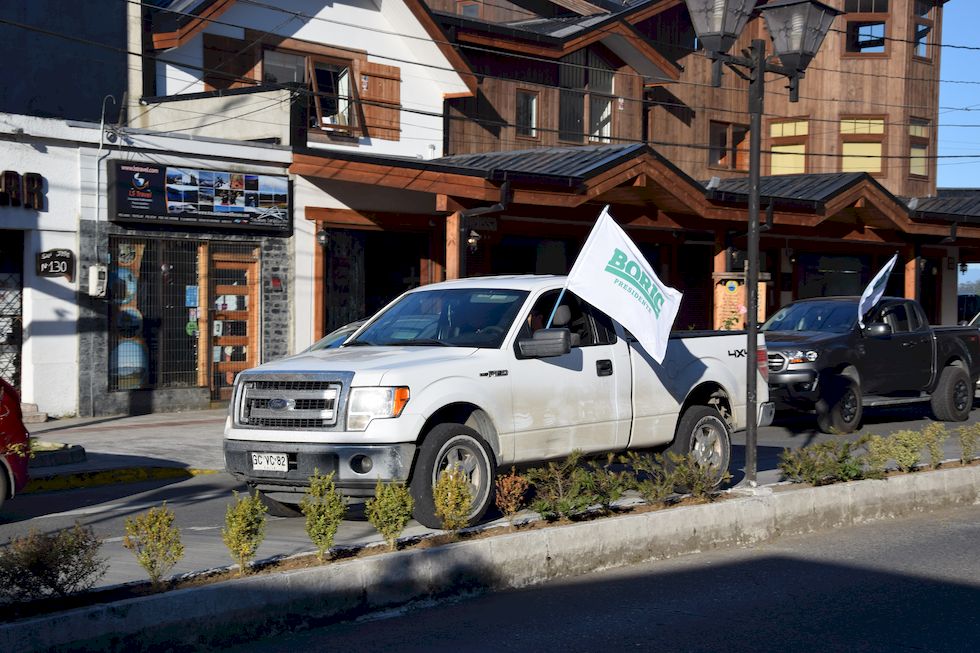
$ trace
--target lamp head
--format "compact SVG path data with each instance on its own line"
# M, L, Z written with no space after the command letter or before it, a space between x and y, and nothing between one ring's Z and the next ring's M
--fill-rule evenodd
M784 67L797 72L803 72L815 56L836 16L843 12L816 0L777 0L760 7L759 11L765 21L773 43L773 51L780 59Z

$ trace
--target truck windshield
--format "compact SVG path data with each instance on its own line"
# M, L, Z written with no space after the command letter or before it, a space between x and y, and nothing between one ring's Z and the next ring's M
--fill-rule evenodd
M850 331L856 323L857 311L856 304L838 302L802 302L790 305L781 309L766 321L762 328L763 331L817 331L843 333Z
M414 292L404 296L373 320L369 326L355 338L344 343L343 347L360 346L454 346L485 348L499 348L528 294L525 290L475 289L450 289Z

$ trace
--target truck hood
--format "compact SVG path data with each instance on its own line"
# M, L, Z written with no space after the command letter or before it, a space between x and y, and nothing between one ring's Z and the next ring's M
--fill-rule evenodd
M848 337L846 333L839 333L816 331L764 331L767 350L781 350L815 348L821 347L830 342Z
M449 364L471 356L479 349L466 347L414 346L368 346L330 349L301 353L251 369L247 373L291 373L317 371L355 372L356 385L375 385L380 383L382 377L386 372L418 366Z

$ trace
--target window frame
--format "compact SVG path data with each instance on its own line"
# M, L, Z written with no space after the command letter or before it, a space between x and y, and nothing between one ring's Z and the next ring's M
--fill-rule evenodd
M907 171L910 179L919 180L927 180L931 178L930 169L928 158L930 153L932 126L932 121L924 118L914 117L910 117L907 131L908 139L908 156L909 166ZM912 147L925 147L925 152L924 157L926 173L924 174L915 173L912 168L913 162ZM927 135L921 136L911 133L914 126L924 127Z
M515 92L515 117L514 121L515 129L515 138L523 140L536 141L540 140L540 105L541 94L540 90L531 89L523 87L518 87ZM518 99L521 94L527 95L533 98L531 122L528 128L529 133L525 134L520 133L523 127L520 122L519 104Z
M838 172L845 172L844 165L845 160L844 147L846 143L876 143L881 145L881 153L879 157L879 172L864 170L851 170L846 172L864 172L876 178L886 178L888 174L885 157L887 149L888 116L881 114L844 114L839 116L838 125L838 151L841 155L838 167ZM844 121L882 121L882 130L880 134L872 133L867 134L859 133L848 134L843 132L843 125Z
M618 68L609 62L607 57L587 47L569 54L559 60L558 113L558 141L573 144L611 143L615 137L616 115L613 105ZM581 130L574 134L562 128L562 108L567 101L562 99L575 95L578 99L575 103L581 102ZM605 100L609 115L607 136L593 133L592 127L593 109L595 100ZM610 88L608 92L596 90L592 78L593 62L595 58L608 67L608 73L610 77ZM562 85L562 66L581 67L582 86ZM573 57L583 57L584 63L569 60Z
M934 60L933 53L935 46L932 36L935 29L936 6L930 2L930 8L925 17L919 15L916 9L916 4L917 0L911 0L910 4L911 12L911 23L912 28L911 41L911 47L912 57L914 60L926 63L930 63ZM925 45L925 55L918 52L920 44L919 37L919 31L920 27L926 28L925 36L926 40Z
M871 11L862 11L846 12L844 19L844 26L842 42L842 57L879 58L888 58L892 52L889 46L890 22L890 11L886 8L885 10ZM871 24L881 24L883 28L881 52L866 52L859 49L850 50L852 24L856 27Z
M707 165L709 169L742 172L747 172L749 167L750 129L749 125L709 119L709 144ZM718 162L714 162L714 153L722 149L720 146L715 146L712 138L715 132L713 126L723 126L725 133L725 155L720 157ZM733 136L736 128L744 130L744 137L741 142L742 146L736 146ZM744 159L744 167L738 167L741 152L745 154L740 158ZM726 159L730 160L729 164L722 163Z
M483 3L475 0L456 0L456 14L467 19L474 19L478 20L483 18ZM477 12L476 16L470 16L464 13L464 8L474 6L477 8Z
M768 169L770 175L807 174L811 167L809 154L810 150L809 116L798 116L790 118L770 120L766 128L767 143L766 152L769 157ZM773 171L773 166L774 148L781 146L794 146L802 145L804 149L802 156L804 160L804 169L802 173L793 172L777 173ZM772 136L772 130L775 125L805 123L807 127L806 134L801 135L797 134L790 136Z

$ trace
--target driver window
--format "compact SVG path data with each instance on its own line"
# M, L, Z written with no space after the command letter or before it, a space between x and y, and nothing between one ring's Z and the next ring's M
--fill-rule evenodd
M579 347L614 343L616 337L610 319L570 292L566 292L556 310L555 305L560 291L547 291L536 301L527 315L518 338L530 338L536 330L546 326L553 310L554 316L551 326L555 328L569 328L571 335L571 347Z
M904 333L909 332L909 322L905 308L903 304L899 304L887 307L882 310L881 320L890 326L893 333Z

